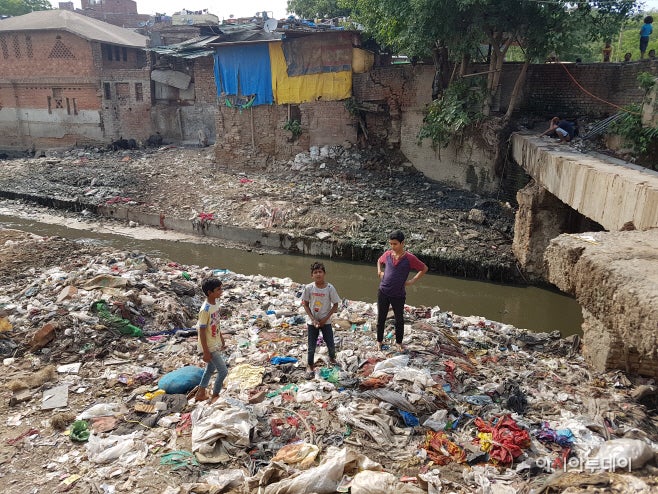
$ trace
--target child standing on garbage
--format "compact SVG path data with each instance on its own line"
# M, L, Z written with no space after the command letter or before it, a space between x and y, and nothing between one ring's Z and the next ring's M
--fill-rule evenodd
M428 271L428 267L413 254L405 250L405 237L403 232L399 230L394 230L389 235L390 250L386 251L377 261L377 273L380 280L377 304L378 309L377 328L377 340L379 349L383 350L384 327L389 308L393 308L395 319L395 330L396 344L399 351L403 350L404 325L403 316L406 295L405 286L412 285ZM407 279L411 269L418 272L411 280Z
M330 321L332 316L338 309L338 305L341 300L334 286L325 280L326 269L323 263L316 262L311 265L311 275L313 282L305 285L302 295L302 304L307 315L308 344L307 367L307 377L312 378L314 374L314 357L320 331L327 346L331 365L337 365L333 331Z
M228 371L220 352L225 346L224 340L220 330L220 307L218 300L222 294L222 282L218 278L210 277L203 281L202 290L206 297L206 300L201 307L198 316L197 328L198 334L198 349L203 355L203 361L207 364L195 396L197 402L208 400L207 389L212 373L217 372L210 403L214 403L218 398Z

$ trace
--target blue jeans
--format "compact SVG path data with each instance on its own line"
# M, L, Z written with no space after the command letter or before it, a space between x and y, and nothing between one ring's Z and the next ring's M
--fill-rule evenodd
M227 367L219 351L213 351L211 354L211 361L208 362L200 382L199 386L203 388L207 387L209 383L211 375L217 370L217 375L213 389L213 394L218 395L222 389L223 383L228 373Z
M335 359L335 346L333 332L331 324L325 324L322 328L318 328L313 325L307 324L308 334L308 352L307 363L309 367L314 367L314 356L317 344L318 337L321 329L321 331L325 342L327 346L330 359Z

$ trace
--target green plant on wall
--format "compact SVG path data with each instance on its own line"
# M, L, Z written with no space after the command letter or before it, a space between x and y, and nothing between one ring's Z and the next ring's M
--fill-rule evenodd
M609 132L620 136L633 147L633 151L641 155L647 153L652 145L658 141L658 128L654 127L647 127L643 126L641 117L643 105L637 104L632 104L624 107L625 112L622 117L617 120L610 125ZM640 88L645 91L645 101L649 91L656 85L656 78L651 73L643 72L638 75L637 80Z
M291 132L293 140L295 140L301 135L302 131L301 122L298 120L288 120L285 124L283 128L285 130Z
M452 138L463 133L465 129L483 118L481 110L485 95L482 85L471 79L454 82L447 88L442 97L432 101L427 108L423 124L417 136L419 143L426 138L431 139L434 146L446 147L450 142Z

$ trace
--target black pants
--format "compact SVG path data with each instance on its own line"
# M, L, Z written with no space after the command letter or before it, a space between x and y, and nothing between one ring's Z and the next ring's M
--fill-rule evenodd
M388 313L389 307L393 308L395 319L395 329L396 343L401 345L404 335L404 321L403 316L406 297L390 297L384 294L380 290L378 293L377 308L378 306L377 333L377 339L378 343L383 343L385 321Z
M320 331L322 331L323 338L327 346L330 359L335 359L335 347L333 331L331 324L325 324L322 328L318 328L311 324L307 325L308 333L308 353L307 362L308 366L313 367L314 365L314 356Z

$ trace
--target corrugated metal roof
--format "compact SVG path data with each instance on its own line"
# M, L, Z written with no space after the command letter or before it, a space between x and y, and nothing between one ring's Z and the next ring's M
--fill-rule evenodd
M146 47L149 38L132 31L66 10L52 10L38 11L0 21L0 32L50 30L63 30L77 35L85 39L123 46L136 47Z
M213 36L200 36L175 44L164 46L160 46L149 49L157 54L172 56L180 58L189 59L212 55L214 54L214 49L208 47L209 43L216 41L222 38L222 36L217 35Z
M153 70L151 73L151 79L157 82L185 90L188 88L191 81L191 76L180 71L168 70Z

